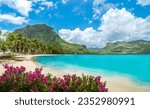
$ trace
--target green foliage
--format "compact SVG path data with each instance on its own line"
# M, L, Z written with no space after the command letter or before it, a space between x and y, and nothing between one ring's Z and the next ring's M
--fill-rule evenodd
M82 45L74 44L67 42L60 38L58 34L54 31L54 29L44 24L37 24L35 25L31 25L31 26L29 25L24 28L18 29L13 32L15 33L19 33L23 34L29 39L34 39L39 40L49 45L52 50L54 54L61 53L61 54L63 53L70 54L74 53L72 54L79 53L87 53L90 51L85 47L87 46Z
M25 67L21 66L22 67L16 67L10 66L7 64L5 64L4 67L6 69L4 73L0 77L0 91L6 92L10 91L21 92L27 92L31 91L44 92L107 92L108 90L108 88L106 88L106 82L102 82L100 76L95 77L93 76L86 76L84 75L80 76L75 75L77 74L69 75L64 75L64 76L60 78L58 77L52 77L50 74L46 75L41 73L41 70L43 69L36 68L34 72L27 72Z
M147 54L145 53L150 54L150 41L138 40L137 41L125 42L123 42L109 43L105 46L107 47L105 47L98 52L100 53L105 54L109 53L107 54Z
M38 41L37 39L30 39L26 38L23 34L17 33L10 33L8 36L7 40L6 41L8 44L9 49L13 52L16 53L22 53L27 54L25 53L32 54L40 54L49 53L51 52L48 47L49 47L48 44L43 43L42 41Z
M29 25L24 28L18 29L14 31L15 32L9 34L7 41L7 44L1 44L0 47L1 45L0 49L4 52L9 49L13 52L18 53L38 54L50 54L48 53L57 54L137 54L135 53L140 54L150 54L150 41L138 40L139 41L124 42L108 43L105 48L99 49L87 49L85 45L80 45L67 42L59 37L59 36L54 30L54 29L44 24L37 24L35 25Z
M62 49L64 48L60 46L63 46L59 44L61 43L56 43L50 44L44 43L44 42L37 39L31 39L27 38L24 34L18 33L10 33L8 36L7 40L5 42L9 43L8 44L8 48L13 52L16 53L31 54L51 54L49 53L58 54L68 53L77 52L78 54L78 50L71 49L71 48L66 50ZM82 51L82 48L81 49Z
M0 41L0 50L3 51L4 54L7 50L8 48L8 43L5 41Z

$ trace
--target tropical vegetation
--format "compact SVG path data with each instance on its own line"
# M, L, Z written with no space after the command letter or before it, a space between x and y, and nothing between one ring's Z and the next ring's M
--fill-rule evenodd
M133 41L127 42L123 41L121 42L109 43L105 46L107 47L105 47L100 50L99 49L99 53L104 54L150 54L150 41L140 40L136 40L138 41Z
M95 77L93 76L87 76L83 75L82 77L75 75L77 74L69 75L64 75L63 78L53 77L53 76L49 74L45 75L46 74L41 74L42 69L40 68L36 68L35 71L31 72L26 71L26 68L22 66L21 67L17 67L9 66L8 64L4 64L5 71L0 78L0 91L3 92L107 92L108 90L108 88L106 88L106 82L102 82L100 76Z
M4 41L0 40L0 49L4 54L6 52L8 48L7 49L8 46L6 41Z
M50 46L49 46L43 42L36 39L32 39L26 38L23 34L19 33L10 33L7 38L6 42L8 43L7 45L8 49L9 49L14 53L30 54L37 54L48 53L52 53L51 49L50 51Z
M33 40L31 39L36 39L36 40L44 42L46 44L50 45L53 52L56 53L68 54L83 53L88 53L89 51L86 47L85 45L80 45L67 42L60 37L54 30L53 28L48 26L44 24L37 24L35 25L29 25L23 28L18 29L13 32L14 33L19 33L23 34L26 38Z
M60 37L54 30L53 28L48 26L44 24L37 24L35 25L29 25L23 28L17 29L14 31L8 34L8 32L4 33L3 31L3 40L2 41L0 37L0 52L1 50L4 54L7 51L9 51L13 53L34 54L92 54L90 53L97 54L150 54L150 41L141 40L126 42L125 41L121 42L109 43L103 48L89 48L89 49L84 45L80 45L67 42ZM2 33L0 30L0 34ZM4 37L6 35L7 38Z
M70 54L87 53L89 53L89 50L85 47L87 46L82 45L74 44L67 42L59 37L59 35L50 27L46 25L42 24L38 24L36 25L28 26L24 27L26 28L18 29L8 34L7 34L6 38L7 36L6 40L1 40L0 43L0 50L4 52L9 51L13 53L33 54Z

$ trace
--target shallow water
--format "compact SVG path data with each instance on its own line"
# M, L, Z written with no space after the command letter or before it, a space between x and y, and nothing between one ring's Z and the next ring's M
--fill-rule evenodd
M150 55L58 55L54 56L39 56L35 57L37 62L41 64L46 67L60 69L65 69L69 68L70 69L81 68L82 70L86 69L93 71L95 71L98 75L99 71L105 71L106 74L110 76L112 75L123 76L128 76L132 78L136 81L139 81L146 82L150 83Z

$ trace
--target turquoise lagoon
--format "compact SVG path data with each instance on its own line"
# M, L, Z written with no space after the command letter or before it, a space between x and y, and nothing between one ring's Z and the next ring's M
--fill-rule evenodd
M122 76L126 76L130 77L134 80L136 81L140 81L148 83L150 83L150 55L56 55L54 56L39 56L35 57L36 61L41 64L45 67L60 69L72 69L79 68L83 70L86 69L87 71L87 69L91 72L101 75L101 72L99 71L105 71L103 72L110 76L113 75Z

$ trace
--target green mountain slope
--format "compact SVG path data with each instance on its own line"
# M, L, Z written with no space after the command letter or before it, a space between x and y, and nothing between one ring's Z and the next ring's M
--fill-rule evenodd
M88 52L88 48L87 50L86 46L82 45L74 44L67 42L59 37L59 36L54 30L54 29L44 24L38 24L34 25L29 25L23 28L18 29L13 32L15 33L19 33L24 34L27 38L32 39L37 39L46 43L53 46L57 46L58 49L58 47L61 48L63 53L86 53Z
M123 42L109 43L105 46L107 47L105 47L99 51L99 52L103 54L103 53L110 54L150 54L150 41L138 40L137 41L125 42Z

